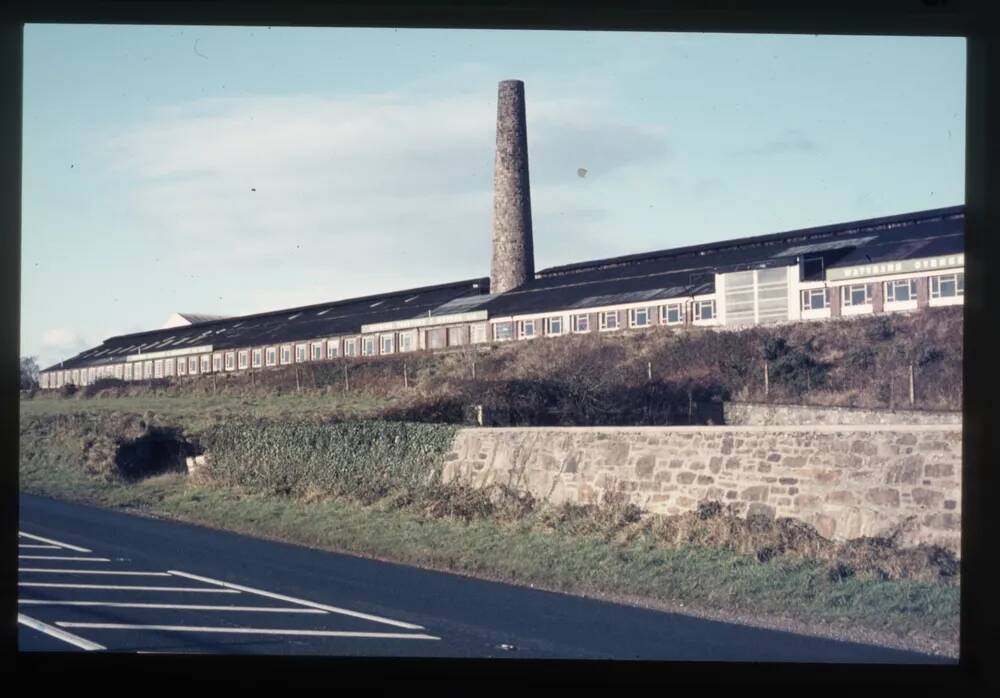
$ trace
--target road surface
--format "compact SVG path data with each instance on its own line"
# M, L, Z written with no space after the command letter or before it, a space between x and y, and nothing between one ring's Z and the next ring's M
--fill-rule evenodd
M736 625L481 580L258 539L197 526L149 518L21 494L18 546L18 643L20 651L139 652L482 658L486 657L893 663L954 663L947 659L911 652Z

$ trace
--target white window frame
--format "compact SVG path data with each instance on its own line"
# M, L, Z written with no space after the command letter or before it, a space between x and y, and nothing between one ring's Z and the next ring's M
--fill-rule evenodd
M660 320L662 325L669 325L684 324L684 311L683 304L679 303L672 303L660 306ZM676 309L678 319L671 321L669 318L670 311Z
M251 368L261 368L263 361L263 350L260 348L255 348L251 350Z
M375 349L377 348L376 339L377 338L373 335L362 336L362 341L361 352L362 356L371 356L375 355Z
M916 278L907 278L903 279L896 279L883 282L884 297L885 305L892 306L915 304L917 299L917 282ZM908 294L908 298L900 300L896 298L897 290L902 287L906 287Z
M393 333L379 334L379 353L382 355L386 355L395 353L395 337ZM388 343L388 349L386 348Z
M544 319L544 331L547 336L558 336L563 334L564 327L563 316L553 316ZM559 327L558 331L553 331L552 326L553 321L559 323Z
M236 370L236 351L228 351L224 353L224 358L225 362L224 366L226 371L231 371Z
M648 327L652 324L648 307L642 306L643 307L631 308L630 307L628 315L630 328L639 328ZM638 323L638 319L639 313L644 313L645 317L645 322L641 324Z
M929 298L930 302L936 305L945 305L945 304L962 302L964 295L964 272L955 272L955 273L939 275L929 277ZM941 281L949 280L954 284L955 290L955 294L945 295L941 295L940 288Z
M187 369L188 365L186 359L182 359L178 364L176 368L176 376L187 376Z
M212 353L212 369L214 373L222 372L223 368L223 357L222 353Z
M515 337L515 329L513 325L513 321L503 321L499 322L493 323L493 341L512 341ZM505 326L509 329L510 333L507 337L501 337L498 335L498 331L501 326Z
M344 357L356 357L358 354L357 337L352 337L344 340Z
M488 336L487 323L478 323L470 325L470 343L475 344L488 342Z
M173 358L164 359L163 372L164 377L174 377L176 365L177 361Z
M291 344L280 345L279 359L280 357L280 365L290 365L293 361L293 348Z
M518 337L521 339L529 339L537 336L537 331L535 318L518 321ZM526 331L530 323L531 332L530 334Z
M158 379L164 377L164 373L163 360L159 359L153 361L154 371L154 378Z
M331 338L326 340L326 355L328 359L333 359L339 357L340 347L339 348L340 343L339 338Z
M249 350L239 350L237 353L237 366L239 370L245 370L249 368Z
M297 343L295 346L295 363L303 363L307 361L309 356L309 348L307 343Z
M873 306L871 287L870 283L861 283L859 284L848 284L840 287L841 299L841 315L847 315L872 312ZM852 303L852 294L860 287L864 287L864 296L865 302L856 304Z
M199 372L199 365L200 363L198 357L189 357L187 360L188 364L187 368L188 375L197 375Z
M710 323L717 320L717 309L715 299L703 299L694 301L693 318L695 323ZM706 307L711 308L711 317L703 317L702 310Z
M599 327L600 331L614 331L622 328L618 320L620 320L618 311L599 311ZM609 326L608 319L613 316L614 318L614 326Z
M324 356L324 351L323 340L318 342L311 342L312 361L319 361L323 360Z
M277 346L265 347L265 366L270 367L278 366L279 351Z
M417 348L417 343L418 339L416 330L411 330L409 331L401 332L398 334L399 340L399 350L401 353L415 351Z
M818 311L828 309L830 305L830 296L829 289L824 287L816 288L802 290L800 295L801 309L804 313L811 311ZM812 302L815 294L823 293L823 301L820 307L813 307Z
M571 315L571 333L586 333L591 331L589 322L590 320L590 313L582 313L580 314L575 314ZM585 326L582 330L580 328L581 319Z
M143 379L149 379L153 377L153 361L143 361Z

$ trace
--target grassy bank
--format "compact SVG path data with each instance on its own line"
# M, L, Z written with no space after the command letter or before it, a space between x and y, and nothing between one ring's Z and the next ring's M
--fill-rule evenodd
M781 538L781 529L756 532L716 511L671 520L649 516L611 502L601 508L541 506L507 491L482 492L426 485L423 474L434 468L430 457L405 487L364 487L360 498L347 468L343 477L306 467L293 482L278 481L255 466L256 480L221 469L214 478L200 481L174 471L130 481L98 466L111 450L94 440L111 429L105 418L67 420L51 417L22 418L20 482L24 492L112 507L123 507L265 537L561 591L629 600L703 615L952 654L957 654L959 589L957 575L932 581L894 577L891 568L869 575L856 560L851 570L839 548L833 557L821 559L825 544L806 535L786 551L769 544L775 555L752 554L768 536ZM433 443L435 437L400 426L399 438ZM357 433L355 445L374 458L378 449L365 451L365 432ZM121 421L124 433L135 434L136 417ZM311 447L322 452L327 448L315 438ZM385 469L391 480L404 471ZM750 546L741 551L737 539Z

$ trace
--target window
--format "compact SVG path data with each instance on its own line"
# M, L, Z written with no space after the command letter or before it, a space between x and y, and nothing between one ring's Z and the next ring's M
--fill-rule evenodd
M152 378L153 374L153 361L145 361L143 367L143 377L149 379L147 378Z
M114 376L118 379L122 379L123 375L123 365L119 364L114 367Z
M605 311L600 313L599 317L600 321L600 330L611 330L618 329L619 326L618 321L618 311Z
M814 281L823 279L824 269L824 261L822 257L816 257L812 258L804 258L803 263L802 281Z
M355 338L344 339L344 355L353 357L357 355L357 339Z
M871 296L870 289L868 284L856 284L842 287L842 304L845 306L851 306L866 305L871 303Z
M829 300L828 289L813 289L802 291L802 311L826 309L829 305Z
M964 273L956 273L958 274L930 277L930 297L935 299L940 298L964 296Z
M163 378L163 360L154 360L154 378Z
M200 369L201 373L207 373L211 372L211 359L210 355L202 355L200 358Z
M251 353L251 366L254 368L260 368L262 365L262 349L253 349Z
M238 367L240 370L244 370L248 368L249 356L249 352L246 350L242 350L238 352Z
M478 324L470 326L470 341L473 343L480 343L488 341L487 338L487 326L484 324Z
M212 368L213 372L222 372L222 354L217 353L212 355Z
M498 323L494 323L493 327L494 333L494 339L499 341L512 339L512 322L500 322Z
M660 318L662 324L677 324L683 322L682 306L679 304L670 304L672 305L660 306Z
M630 327L645 327L649 325L650 321L648 308L642 307L644 308L634 308L629 310L629 321Z
M417 336L415 331L399 332L399 348L401 352L408 352L416 349L416 340Z
M312 358L315 362L323 359L323 342L315 342L311 344L312 348Z
M520 337L524 338L535 337L535 320L531 319L532 320L525 320L520 322Z
M133 364L129 363L125 365L123 371L125 380L133 380ZM59 381L62 382L62 380Z
M375 338L372 336L367 336L362 338L362 354L366 356L375 354Z
M225 352L225 370L230 371L235 369L235 352Z
M562 317L558 316L554 317L548 318L545 321L545 331L547 335L558 335L562 333Z
M295 359L297 363L305 362L307 359L307 344L298 344L295 348Z
M886 302L902 302L916 299L916 279L905 279L885 282L885 294Z
M164 376L173 376L175 371L176 360L171 358L164 360L164 365L163 370Z
M198 357L190 357L187 359L179 359L179 363L187 361L188 365L188 373L191 375L196 375L198 371L199 362Z
M292 361L292 349L290 345L285 345L281 347L281 364L284 365L290 364Z
M339 339L327 339L327 358L332 359L337 357L339 353Z
M277 366L277 349L274 347L268 347L265 351L266 366Z
M573 332L589 332L589 317L587 314L571 315L571 324Z
M380 337L380 354L390 354L394 352L394 334L382 334Z
M459 346L465 344L464 337L464 328L460 327L450 327L447 332L448 346Z
M696 320L711 320L715 318L715 300L704 300L695 302L695 314L694 316Z

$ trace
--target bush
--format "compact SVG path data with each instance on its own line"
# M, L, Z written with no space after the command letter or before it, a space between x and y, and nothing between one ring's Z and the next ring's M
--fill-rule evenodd
M60 391L60 396L65 398L72 397L76 395L79 389L75 384L71 383L66 383L61 386Z
M103 392L114 389L124 389L127 385L126 381L116 378L110 377L98 378L92 383L86 386L83 391L83 396L88 398L93 397Z
M313 422L284 420L280 421L258 420L244 417L233 419L212 428L204 434L202 442L212 457L212 477L255 491L299 496L311 490L332 494L344 494L370 501L380 498L401 487L420 487L436 479L442 459L452 444L454 428L447 425L378 421Z

